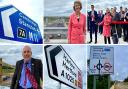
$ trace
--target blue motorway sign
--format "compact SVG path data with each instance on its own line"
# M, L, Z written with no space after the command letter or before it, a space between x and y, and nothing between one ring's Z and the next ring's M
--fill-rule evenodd
M24 14L16 8L14 6L10 5L9 6L1 7L0 10L0 38L2 39L15 41L28 43L37 44L42 44L43 42L43 41L40 30L39 29L38 24Z

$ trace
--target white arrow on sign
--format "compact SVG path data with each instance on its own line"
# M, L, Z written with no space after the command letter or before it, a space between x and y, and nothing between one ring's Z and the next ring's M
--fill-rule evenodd
M14 38L13 32L10 20L9 16L18 11L16 8L12 8L2 11L1 12L3 25L4 33L5 36Z

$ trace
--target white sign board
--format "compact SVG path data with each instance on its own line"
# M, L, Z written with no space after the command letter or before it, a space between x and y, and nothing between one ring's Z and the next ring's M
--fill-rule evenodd
M52 45L54 46L45 46L46 62L47 60L48 71L50 78L51 78L58 81L71 87L77 89L82 89L82 75L81 71L77 66L66 52L62 47L63 46Z
M91 46L90 49L90 66L89 71L90 75L97 75L102 74L100 75L105 74L113 74L114 72L114 48L113 47L103 46Z

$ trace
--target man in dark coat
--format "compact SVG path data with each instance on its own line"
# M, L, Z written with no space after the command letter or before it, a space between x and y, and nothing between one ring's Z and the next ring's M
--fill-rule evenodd
M40 82L40 80L43 80L43 74L42 70L43 72L42 64L41 60L32 58L32 52L30 47L28 46L24 46L22 54L23 58L22 60L17 61L15 70L12 80L10 89L42 89L40 85L41 85Z
M89 43L93 42L92 41L92 35L94 31L95 34L95 45L97 42L97 17L98 17L97 13L94 9L94 5L91 5L91 9L93 9L89 12L89 16L90 26L90 39Z

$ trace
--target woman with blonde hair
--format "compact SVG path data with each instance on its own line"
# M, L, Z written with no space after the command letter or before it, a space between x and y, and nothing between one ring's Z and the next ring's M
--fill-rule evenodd
M106 11L106 15L104 17L102 22L100 23L99 24L99 25L103 25L103 31L104 41L106 45L107 43L107 41L108 39L108 43L111 44L110 35L111 37L111 25L112 19L109 8L107 8Z
M71 44L84 44L85 42L85 33L86 31L85 30L86 26L85 28L86 23L86 19L85 15L80 12L81 8L82 10L82 5L80 1L75 1L74 3L73 10L74 8L74 13L71 14L69 19L68 30L68 43Z

